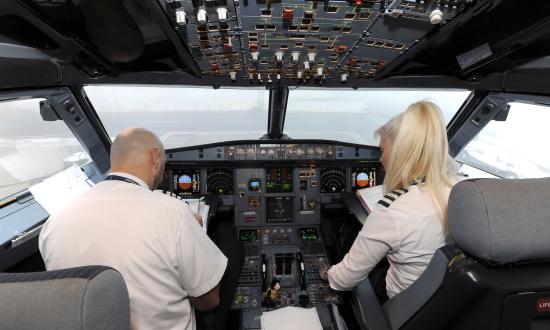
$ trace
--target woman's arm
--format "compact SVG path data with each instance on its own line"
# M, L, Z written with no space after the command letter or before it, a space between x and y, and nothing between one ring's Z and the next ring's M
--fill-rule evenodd
M350 250L339 264L335 265L328 270L327 275L330 285L333 289L341 291L350 290L367 277L369 273L387 253L397 248L401 242L399 229L393 217L387 208L378 207L373 210L354 242Z

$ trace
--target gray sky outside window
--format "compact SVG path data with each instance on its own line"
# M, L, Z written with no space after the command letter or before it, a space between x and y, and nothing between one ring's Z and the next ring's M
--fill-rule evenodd
M243 139L257 139L267 132L267 124L269 92L264 89L215 89L202 87L146 86L86 86L85 91L101 119L109 135L113 138L124 128L135 126L145 127L159 135L167 148L172 148ZM292 138L323 139L374 145L378 143L373 136L374 130L396 114L405 110L408 105L416 101L427 99L435 102L442 108L446 121L450 121L469 94L467 90L359 90L297 89L290 91L284 129L284 133Z
M503 178L527 178L546 177L550 176L550 155L548 146L550 139L550 133L547 126L550 121L550 107L525 103L511 102L507 121L492 121L455 157L458 161Z
M174 148L241 139L258 139L267 132L267 123L269 92L264 89L217 89L202 87L144 86L110 86L103 85L83 87L111 138L114 139L119 132L128 127L144 127L156 133L162 140L166 148Z
M311 89L298 89L290 92L287 109L284 131L290 138L316 138L371 145L378 145L378 141L374 136L375 130L397 114L406 110L409 105L415 102L425 100L432 101L440 107L443 113L447 125L471 92L466 90L445 90L361 89L357 90Z
M0 122L0 200L25 189L36 183L73 165L82 165L87 163L91 160L78 141L63 121L43 121L39 109L40 99L21 100L0 102L0 111L2 115Z

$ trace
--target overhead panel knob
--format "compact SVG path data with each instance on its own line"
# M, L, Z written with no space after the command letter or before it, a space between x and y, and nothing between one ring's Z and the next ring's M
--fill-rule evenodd
M435 25L440 23L441 22L443 18L443 14L441 10L437 9L434 9L430 14L430 23Z

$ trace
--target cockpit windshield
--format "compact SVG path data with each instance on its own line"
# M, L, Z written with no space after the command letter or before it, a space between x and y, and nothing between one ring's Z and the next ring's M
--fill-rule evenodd
M172 148L189 146L233 140L258 139L267 132L267 125L269 92L264 89L232 89L224 88L216 89L205 87L139 86L124 86L103 85L99 86L85 86L84 90L101 120L110 137L114 139L119 132L128 127L144 127L156 133L162 140L166 148Z
M412 103L423 100L428 100L437 104L442 110L446 124L451 120L471 92L465 90L389 89L360 89L356 90L344 89L339 90L331 89L298 89L290 92L288 102L284 131L290 138L311 139L326 139L352 143L372 145L379 144L374 135L375 130L395 115L403 111Z
M258 139L267 133L269 92L264 89L250 89L195 87L151 86L135 86L90 85L83 88L109 134L112 139L124 128L138 126L148 128L160 136L167 148L173 148L235 140ZM449 123L469 94L469 90L385 89L343 89L339 90L295 88L289 91L287 107L283 132L290 138L299 139L325 139L359 144L376 145L374 131L394 115L405 110L408 105L416 101L427 100L433 101L441 107L447 124Z

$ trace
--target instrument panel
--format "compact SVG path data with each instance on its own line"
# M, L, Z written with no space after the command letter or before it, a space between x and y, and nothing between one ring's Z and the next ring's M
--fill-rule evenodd
M381 184L385 173L378 161L365 161L347 166L339 166L297 163L292 165L274 166L269 164L265 167L256 167L253 163L247 166L236 164L222 168L215 167L201 168L196 164L188 165L193 167L185 167L181 164L168 164L165 175L167 179L165 189L183 198L190 198L211 194L221 196L221 204L233 207L236 226L258 226L284 224L312 224L319 223L320 205L328 203L338 203L340 194L344 192L353 192L360 189Z
M334 291L319 276L320 267L329 266L330 262L321 232L322 205L340 203L341 193L381 184L384 178L384 171L378 160L380 154L375 148L317 143L270 144L253 144L243 143L230 145L169 151L165 175L165 188L178 195L186 198L212 194L219 196L219 206L225 207L226 212L232 212L236 238L243 244L244 260L239 276L231 308L241 312L241 329L261 329L260 317L263 312L286 306L301 306L307 308L316 308L324 329L336 329L331 314L331 306L342 302L340 294ZM275 295L270 294L270 287L279 282L280 288Z

